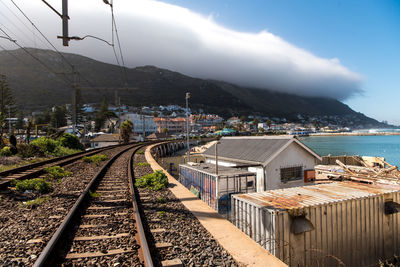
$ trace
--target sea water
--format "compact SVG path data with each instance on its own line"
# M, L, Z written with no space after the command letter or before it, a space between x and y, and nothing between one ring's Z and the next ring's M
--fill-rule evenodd
M312 136L299 138L302 142L312 149L321 156L330 155L334 156L341 155L350 155L371 156L384 157L388 163L400 166L400 135L385 135L383 136Z

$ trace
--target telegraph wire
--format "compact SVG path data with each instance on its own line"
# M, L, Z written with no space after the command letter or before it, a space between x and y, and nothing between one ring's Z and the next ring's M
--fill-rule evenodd
M42 61L37 57L31 53L24 47L20 45L19 45L17 41L12 39L1 27L0 30L0 31L4 33L8 38L5 38L17 45L17 46L23 50L29 55L37 61L44 67L49 71L56 75L56 77L58 77L56 72L55 72L48 66ZM65 75L64 77L68 80L62 80L68 84L72 83L71 82ZM59 79L61 79L60 77Z
M34 37L33 37L35 40L35 34L33 29L28 27L24 21L20 19L20 18L9 6L5 4L3 0L0 0L0 1L8 10L29 32L33 34ZM27 36L28 34L23 31L23 30L19 28L13 23L12 22L10 18L8 18L3 14L17 29L25 35ZM43 40L39 38L40 42L49 48L51 47ZM35 45L36 41L29 38L31 42L32 40Z
M33 22L14 1L15 0L11 0L11 1L14 5L23 15L31 24L40 34L51 46L61 57L71 68L74 74L77 74L83 78L86 82L92 86L92 83L85 77L80 73L75 71L75 66L67 60L63 54L53 45L50 41L40 30Z
M118 66L120 67L122 76L124 81L126 85L128 84L127 80L127 76L125 64L122 52L119 36L117 27L114 13L113 0L110 2L107 0L103 0L104 3L110 6L111 12L111 26L112 36L111 34L112 40L112 46L113 50ZM117 41L121 58L121 64L117 54L117 53L115 49L115 43L114 30ZM122 67L121 65L122 62Z

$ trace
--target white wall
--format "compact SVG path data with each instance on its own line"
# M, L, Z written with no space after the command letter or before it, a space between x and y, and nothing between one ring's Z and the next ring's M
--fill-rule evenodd
M256 190L257 192L261 192L265 191L264 188L264 168L260 166L261 167L248 167L248 171L256 173Z
M92 148L98 148L105 147L113 145L117 145L119 143L117 142L92 142L91 145Z
M300 180L283 183L281 182L280 173L280 168L290 167L298 165L303 165L303 171L307 169L314 169L316 158L294 142L293 142L273 160L265 167L266 190L283 188L300 186L304 185L304 179Z

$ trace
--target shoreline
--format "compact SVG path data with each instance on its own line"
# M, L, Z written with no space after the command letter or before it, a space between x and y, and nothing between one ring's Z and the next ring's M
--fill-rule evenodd
M316 137L320 136L324 137L329 136L381 136L400 135L400 132L385 132L371 133L353 132L344 132L340 133L313 133L309 134L309 137ZM307 137L306 135L305 137Z

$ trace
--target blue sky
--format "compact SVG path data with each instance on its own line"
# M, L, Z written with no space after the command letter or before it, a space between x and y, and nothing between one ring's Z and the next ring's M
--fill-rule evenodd
M235 0L166 0L165 2L184 7L204 15L211 15L214 21L228 28L238 31L257 33L266 30L296 46L324 58L338 58L342 65L363 76L364 81L362 85L364 92L362 96L357 96L344 101L351 107L356 110L379 120L385 120L400 125L400 1L372 1L368 0L358 1L325 1L305 0L289 1L255 0L249 1Z

